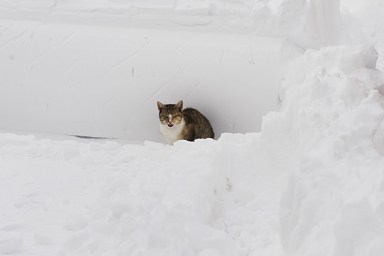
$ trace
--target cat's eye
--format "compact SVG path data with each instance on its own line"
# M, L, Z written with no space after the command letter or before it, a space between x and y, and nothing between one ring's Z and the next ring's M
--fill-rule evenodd
M175 121L180 121L182 119L181 115L175 115L175 117L174 115L172 119Z

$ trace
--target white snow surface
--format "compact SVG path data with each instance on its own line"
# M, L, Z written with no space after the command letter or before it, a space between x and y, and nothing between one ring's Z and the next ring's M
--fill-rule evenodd
M143 28L129 28L49 23L37 21L3 20L0 27L3 32L0 38L0 66L3 71L4 82L0 88L0 116L3 121L1 128L11 130L44 132L48 133L143 140L163 141L158 130L158 112L156 102L175 103L182 99L187 107L196 107L209 118L218 135L224 132L251 132L260 130L262 116L269 111L278 108L278 92L282 67L280 54L285 48L290 50L281 39L262 37L248 33L244 34L223 32L193 31L186 31ZM220 97L212 97L218 91L224 92ZM245 106L253 111L243 111ZM251 89L255 94L247 94Z
M81 26L88 22L97 28L101 16L118 17L119 11L140 14L133 24L156 30L158 25L172 29L171 35L189 35L179 28L185 23L211 17L207 24L188 23L190 33L220 31L233 35L235 28L244 27L245 19L239 19L246 11L253 12L246 19L264 21L260 26L248 22L243 35L256 34L255 44L265 47L271 40L265 35L279 37L277 45L283 44L282 66L266 68L272 73L281 73L282 80L278 95L281 101L280 109L264 114L260 132L243 134L223 133L218 140L177 141L173 146L151 141L131 145L123 140L82 140L74 137L4 131L0 133L0 255L86 255L249 256L383 256L384 246L384 84L382 53L384 40L381 13L383 6L379 0L361 1L356 0L324 1L312 0L250 1L32 1L8 1L0 5L5 24L13 19L25 19L16 23L33 26L45 19L48 29ZM125 26L120 18L113 19L108 26ZM26 125L34 121L25 116L13 116L14 120L25 118ZM0 49L7 57L18 52L8 53L6 44ZM214 96L232 96L226 91L221 91ZM175 17L183 24L169 25ZM239 110L245 105L238 100L235 110ZM6 27L0 35L0 39L6 38ZM55 20L68 24L52 25ZM24 102L14 102L9 102L21 107ZM247 97L258 90L249 89Z
M149 142L142 145L125 145L114 142L86 142L66 139L56 140L25 135L3 134L1 136L1 187L0 254L25 255L246 255L259 252L275 255L282 254L278 225L278 204L284 173L278 172L289 160L277 163L267 158L260 147L259 135L225 135L219 141L203 140L192 143L181 141L172 146ZM260 152L250 156L249 152Z
M382 209L383 205L384 171L383 131L384 123L384 80L381 72L375 69L377 54L372 47L337 47L325 48L318 51L308 51L303 57L299 58L283 84L282 93L284 105L280 113L269 116L265 123L265 131L272 130L274 126L284 127L291 132L286 135L295 139L292 144L297 151L297 162L287 190L283 197L281 211L281 237L288 255L382 255L384 243L384 228Z

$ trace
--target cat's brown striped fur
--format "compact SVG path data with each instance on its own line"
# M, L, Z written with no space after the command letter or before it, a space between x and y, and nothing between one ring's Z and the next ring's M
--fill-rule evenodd
M193 108L189 108L183 109L183 101L180 101L176 104L162 104L161 102L157 102L158 109L159 111L160 129L163 135L167 142L172 143L178 140L182 140L193 141L196 139L214 138L214 133L211 125L208 119L202 114L197 110Z

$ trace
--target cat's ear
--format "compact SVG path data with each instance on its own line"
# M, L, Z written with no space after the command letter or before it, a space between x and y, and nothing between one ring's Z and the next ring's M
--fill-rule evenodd
M182 110L183 106L183 101L181 100L174 106L177 108L181 110Z
M159 111L161 111L164 107L165 105L158 101L157 102L157 106Z

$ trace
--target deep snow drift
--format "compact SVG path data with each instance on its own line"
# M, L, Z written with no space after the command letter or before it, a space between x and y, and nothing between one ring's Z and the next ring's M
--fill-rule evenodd
M134 145L108 140L80 140L66 136L58 137L26 135L2 132L0 136L0 255L186 255L212 256L257 255L381 256L384 248L384 76L377 68L383 67L380 54L382 44L379 17L363 18L377 12L356 1L341 1L344 8L351 2L351 12L337 12L340 1L316 1L288 0L279 5L272 1L280 8L261 11L274 32L301 46L319 47L334 44L340 45L305 50L298 58L292 59L286 71L279 95L281 100L280 110L264 116L260 133L238 134L224 134L217 140L202 140L192 143L181 141L172 146L148 141L141 145ZM329 25L323 13L331 13ZM375 8L381 4L375 0ZM364 45L353 46L357 42Z

